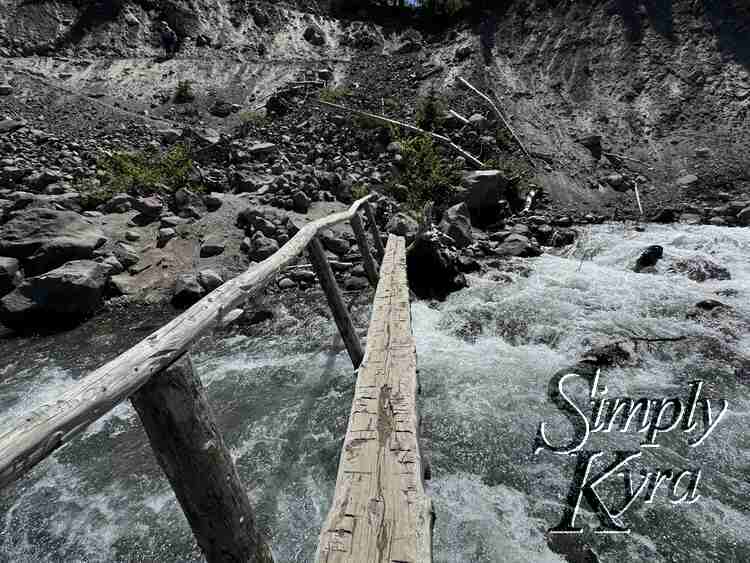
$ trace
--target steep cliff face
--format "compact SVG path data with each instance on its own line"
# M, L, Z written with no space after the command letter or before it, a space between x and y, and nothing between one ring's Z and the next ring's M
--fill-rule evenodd
M0 14L0 56L18 57L41 54L15 63L50 78L62 77L66 86L76 90L104 89L115 98L125 98L146 108L183 78L191 78L200 89L250 107L306 69L329 66L338 84L351 82L372 92L371 100L385 99L381 69L398 69L400 58L440 72L402 76L399 115L413 118L416 96L436 88L461 112L487 111L483 104L455 85L457 76L465 76L482 89L495 94L537 162L536 183L563 207L635 200L606 178L624 174L627 185L637 184L649 211L689 195L704 197L709 205L750 193L750 116L750 8L744 0L621 0L578 2L544 0L499 2L495 14L479 14L474 21L458 22L439 36L415 41L416 49L404 49L408 36L367 21L341 21L329 16L327 2L287 3L197 0L45 1L6 0ZM153 65L161 50L156 25L165 19L180 37L178 58ZM465 58L454 56L460 46L474 54ZM697 181L677 181L689 175L697 175ZM627 156L628 161L605 153Z

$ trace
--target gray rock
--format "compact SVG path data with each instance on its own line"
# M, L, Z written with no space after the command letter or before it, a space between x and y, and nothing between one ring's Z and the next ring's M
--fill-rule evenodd
M130 230L125 232L125 237L127 241L134 242L140 240L141 236L138 232Z
M107 267L110 276L117 275L124 272L125 268L120 262L114 255L109 255L103 259L101 263Z
M350 250L351 246L349 242L342 237L337 236L334 232L329 229L324 229L319 235L322 244L325 249L339 256L343 256Z
M94 250L100 247L106 240L101 231L81 215L74 212L40 208L33 208L12 213L9 221L0 228L0 255L21 259L27 276L34 276L58 267L71 260L86 259L92 257Z
M209 269L206 269L199 271L197 279L200 285L204 288L206 292L210 292L222 285L224 281L223 277L213 270Z
M22 331L48 330L75 323L94 311L100 304L109 273L108 267L103 264L89 260L79 260L69 262L56 269L36 277L29 278L22 282L19 287L0 300L0 322L13 330Z
M466 287L467 283L462 272L458 254L452 247L449 239L437 229L432 229L420 234L407 254L407 275L410 287L418 297L425 299L445 299L450 293Z
M295 288L297 284L291 279L287 277L281 279L278 283L278 287L281 289L291 289Z
M386 226L386 232L405 237L408 245L412 242L417 234L419 227L419 225L417 221L405 213L397 213L391 217Z
M209 109L210 113L215 116L225 118L232 114L233 110L233 105L224 101L216 100Z
M186 307L192 305L202 298L205 293L204 287L198 281L197 276L193 273L184 273L179 275L176 279L172 302L175 306L182 307Z
M272 222L267 219L263 212L256 208L249 207L245 209L238 214L237 223L238 226L248 232L260 231L266 236L275 237L278 229Z
M182 130L170 128L165 128L157 131L162 143L166 145L171 145L177 142L180 138L182 134Z
M123 266L126 269L137 264L140 259L138 252L131 246L123 242L117 242L113 248L113 254Z
M149 197L142 197L133 201L133 207L144 216L150 219L155 219L159 217L164 209L164 204L162 200L154 195Z
M223 201L219 195L215 193L210 193L204 197L204 201L206 208L210 211L215 211L219 209L222 205Z
M247 150L250 155L256 158L263 157L267 156L276 152L277 148L276 144L269 142L264 142L260 143L256 143L250 146Z
M463 175L463 185L467 189L466 200L470 215L472 224L479 227L490 225L502 219L507 207L507 191L510 184L507 178L498 170L480 170L467 172Z
M157 237L157 246L161 248L161 247L165 246L168 241L177 236L177 233L175 229L170 227L164 227L159 229Z
M697 282L703 282L707 280L727 280L731 279L731 274L727 269L706 258L699 256L695 256L676 261L669 270L679 273L684 274L690 279Z
M27 121L23 120L8 119L0 120L0 134L5 134L12 133L26 126Z
M697 183L699 179L696 175L692 174L687 175L683 176L676 181L677 185L683 187L689 187Z
M8 82L0 84L0 96L7 96L13 93L13 88Z
M469 117L469 125L473 128L478 131L483 131L489 127L489 122L486 117L480 114L474 114Z
M737 221L740 226L750 226L750 207L746 207L746 208L741 210L737 215Z
M344 289L348 291L357 291L365 289L369 286L369 282L366 277L353 276L349 276L344 282Z
M200 257L204 257L203 258L216 256L223 253L225 249L225 243L223 239L219 239L214 237L212 237L204 241L200 249Z
M21 280L20 265L18 259L7 257L0 257L0 295L4 295L12 291Z
M494 249L494 253L499 256L529 257L533 257L541 255L541 249L531 243L525 236L516 234L511 234L500 244Z
M470 45L465 45L456 49L455 54L455 60L460 62L466 59L472 55L474 51L473 47Z
M310 284L314 283L316 279L315 273L311 271L302 269L296 269L288 272L288 277L297 282L302 282Z
M318 46L323 46L326 42L325 35L322 29L316 25L312 25L307 27L303 34L303 38L307 41L313 45Z
M301 213L306 213L309 209L311 202L310 198L301 190L297 190L292 194L292 198L294 206L294 211Z
M104 206L104 210L108 213L126 213L132 209L134 198L128 194L124 193L120 193L112 197Z
M462 248L472 244L473 240L472 228L468 208L465 203L460 203L449 208L445 212L439 226L440 230L452 238L455 242L458 248Z
M249 241L249 246L247 249L248 256L255 261L261 261L271 256L278 251L279 247L278 243L274 240L267 237L258 230Z

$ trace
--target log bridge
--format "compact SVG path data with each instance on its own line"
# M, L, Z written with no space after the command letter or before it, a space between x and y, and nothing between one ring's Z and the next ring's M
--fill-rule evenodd
M139 343L84 378L53 403L42 405L12 428L0 430L0 487L7 486L123 401L129 399L139 415L156 458L173 489L207 562L273 562L272 549L257 528L255 514L215 420L203 387L192 366L188 348L202 336L237 319L278 273L307 251L358 377L330 511L322 527L316 560L321 563L431 563L433 511L424 490L416 396L418 391L415 342L412 335L404 239L390 234L385 249L367 196L355 202L349 209L306 224L272 256L230 280ZM364 352L318 236L321 230L347 220L354 230L368 279L377 288ZM359 212L364 211L374 248L374 256Z

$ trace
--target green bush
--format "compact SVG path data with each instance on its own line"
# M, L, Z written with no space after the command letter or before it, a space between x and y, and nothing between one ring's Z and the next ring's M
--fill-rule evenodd
M322 89L319 94L319 100L331 103L336 103L342 99L346 97L351 95L351 92L347 89L343 87L337 87L331 88L327 87Z
M110 200L117 193L129 193L133 195L146 195L152 193L170 194L183 187L188 187L202 192L203 186L191 180L193 165L190 148L183 144L177 144L163 154L151 147L137 152L117 152L103 156L98 161L97 165L102 181L101 185L95 186L90 183L84 183L78 187L83 197L84 208L93 208Z
M195 98L192 88L191 81L187 80L184 80L179 82L174 95L174 101L177 103L188 103L193 102Z
M433 131L441 125L443 121L443 116L446 110L446 106L443 100L436 95L435 91L430 91L428 96L421 98L418 103L416 119L417 126L428 131Z
M351 193L352 192L353 199L357 200L362 198L366 196L371 192L367 185L363 184L357 184L352 187Z
M454 186L459 183L460 179L457 172L440 157L432 140L425 136L417 136L407 139L400 139L403 148L402 155L402 171L396 183L387 187L387 192L411 210L417 212L421 210L425 203L432 201L439 210L453 203L456 195ZM406 190L398 185L406 186Z

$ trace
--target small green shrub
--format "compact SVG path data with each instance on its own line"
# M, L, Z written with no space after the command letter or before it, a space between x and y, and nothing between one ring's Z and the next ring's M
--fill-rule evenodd
M163 193L170 194L183 187L188 187L202 192L203 186L190 180L193 164L189 147L183 144L177 144L163 154L152 148L134 152L117 152L103 156L98 160L97 167L101 174L102 184L97 186L90 182L84 182L79 187L85 208L93 208L110 200L116 193L129 193L133 195L144 195L150 193Z
M350 91L344 87L336 87L332 88L326 87L321 90L319 94L319 100L331 103L335 103L346 97L351 95Z
M246 111L239 114L242 125L253 125L260 126L265 125L268 121L268 117L261 112L257 111Z
M362 198L366 196L370 193L370 190L366 184L357 184L352 187L351 193L352 192L353 199L357 200Z
M179 82L174 95L174 101L177 103L189 103L195 100L195 96L192 89L191 81L188 80L184 80Z
M444 114L446 110L446 106L443 100L439 98L434 90L431 90L427 96L420 99L417 106L416 121L418 127L428 131L432 131L439 127L442 123Z
M416 212L422 209L425 203L432 201L438 209L444 208L453 203L455 195L455 185L459 183L460 179L457 172L441 158L432 140L425 136L418 136L407 139L399 139L403 147L402 156L402 172L397 181L386 188L391 195L411 210ZM398 185L405 186L406 190Z

